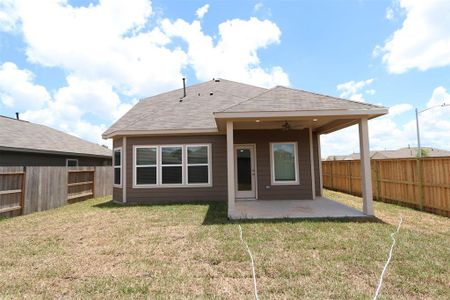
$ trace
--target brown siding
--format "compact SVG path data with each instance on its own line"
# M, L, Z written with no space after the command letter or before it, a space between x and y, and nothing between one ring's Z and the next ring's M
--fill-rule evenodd
M287 131L277 130L236 130L234 134L234 144L256 144L258 197L259 200L281 200L304 199L311 199L312 194L311 181L310 149L309 142L309 129L303 130L291 130ZM294 141L298 142L299 179L300 185L271 185L270 156L270 142L291 142Z
M37 153L27 152L5 151L0 151L0 166L66 166L66 159L78 159L79 166L98 166L111 165L111 158L86 157L84 156L62 155L54 154Z
M127 187L127 203L161 203L197 201L226 201L227 197L227 182L226 145L226 136L180 136L162 137L127 137L126 161L127 169L126 175L127 177L126 183ZM192 187L170 188L132 188L133 176L132 166L133 162L132 157L133 145L153 145L180 144L194 144L197 143L210 143L212 155L212 187Z
M315 186L316 196L320 196L320 165L320 159L321 153L319 153L318 140L319 137L320 139L320 134L318 137L316 133L313 133L313 144L314 162L314 166L315 182Z
M127 203L172 203L194 201L227 201L227 173L226 150L226 136L221 135L214 136L209 135L205 136L127 137L126 162L127 169L126 173ZM234 135L235 144L256 144L257 168L258 200L311 199L311 177L309 135L309 130L291 130L286 132L279 130L235 130ZM195 144L196 143L209 143L212 147L212 187L150 188L132 188L133 172L132 166L133 162L133 145ZM270 142L288 142L293 141L298 142L299 173L300 185L272 186L270 170ZM113 188L113 196L115 201L122 201L122 188ZM122 138L113 141L113 146L119 148L122 144ZM318 163L316 169L316 178L318 178Z

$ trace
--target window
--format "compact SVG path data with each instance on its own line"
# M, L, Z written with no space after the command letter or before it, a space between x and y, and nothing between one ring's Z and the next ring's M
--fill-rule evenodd
M161 184L183 184L183 146L161 146Z
M74 167L78 166L78 159L66 159L66 166L69 167Z
M298 169L297 146L297 142L288 142L286 143L271 143L271 174L272 184L277 185L299 184L298 175Z
M209 149L208 145L195 145L189 146L188 144L187 149L187 184L208 184L210 175L209 172L210 169L209 164Z
M121 180L122 170L122 166L121 168L122 163L121 148L115 148L114 151L113 159L114 175L114 185L117 186L121 186Z
M197 186L210 186L211 182L211 168L210 145L206 144L204 145L171 145L134 146L134 155L133 159L134 165L134 178L133 187L153 187L172 186L176 187Z
M136 185L157 185L157 147L136 147L135 150L135 177L134 175Z

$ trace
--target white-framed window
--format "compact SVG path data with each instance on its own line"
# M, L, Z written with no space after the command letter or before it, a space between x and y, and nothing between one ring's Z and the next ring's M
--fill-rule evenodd
M210 146L206 144L201 145L186 145L186 164L187 168L186 183L189 185L201 185L210 184L211 172L210 150Z
M66 166L69 167L74 167L78 166L78 159L66 159Z
M140 146L138 147L134 147L134 185L146 186L150 185L150 186L158 184L158 150L156 146Z
M181 185L184 183L183 168L183 159L184 155L183 150L184 147L181 145L170 145L168 146L160 146L161 159L160 168L161 185Z
M211 149L210 144L187 144L183 145L135 145L133 153L133 187L138 188L167 187L204 187L211 186Z
M120 148L114 148L113 153L113 159L114 179L114 186L118 187L122 187L121 186L122 179L121 181L122 175L122 149Z
M271 173L271 181L273 185L292 185L299 184L298 163L298 147L297 142L278 142L276 143L270 143L270 151Z

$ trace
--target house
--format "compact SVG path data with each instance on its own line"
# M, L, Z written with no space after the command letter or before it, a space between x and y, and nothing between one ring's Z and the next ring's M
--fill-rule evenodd
M29 122L23 120L0 116L0 166L98 166L111 165L112 159L112 151L104 147L81 139L46 126Z
M114 201L122 203L163 203L218 200L227 201L229 218L328 217L358 215L322 197L322 184L320 150L320 136L359 123L359 136L363 159L362 185L364 204L363 215L373 215L368 136L368 120L389 112L384 107L332 97L280 86L268 89L221 79L213 80L143 99L104 133L103 138L113 138L113 164L115 172L113 195Z
M370 151L370 155L371 159L392 159L415 158L418 156L418 147L407 147L394 150L388 150ZM422 147L423 157L450 157L450 151L429 147ZM333 156L328 156L327 160L360 160L360 153L354 153L349 155Z

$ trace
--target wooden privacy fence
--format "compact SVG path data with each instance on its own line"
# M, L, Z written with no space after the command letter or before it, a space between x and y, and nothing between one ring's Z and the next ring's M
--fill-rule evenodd
M104 196L112 194L113 175L113 170L111 166L103 166L99 167L0 167L0 216L13 216L51 209L75 202L91 198Z
M380 201L400 204L432 212L446 216L450 216L450 157L433 157L434 158L389 159L371 160L372 184L374 199ZM322 161L322 167L323 183L324 187L329 189L348 193L354 195L361 196L360 160L347 160L345 161Z

